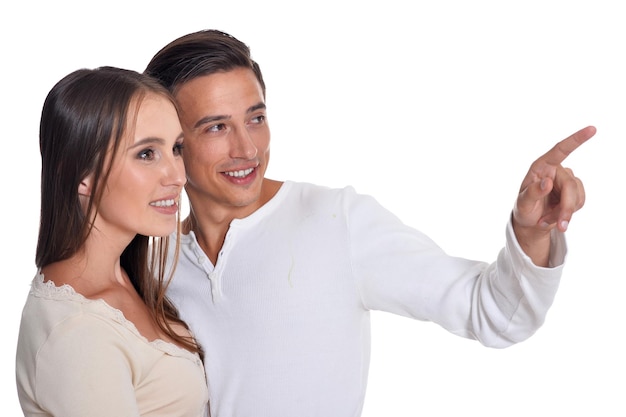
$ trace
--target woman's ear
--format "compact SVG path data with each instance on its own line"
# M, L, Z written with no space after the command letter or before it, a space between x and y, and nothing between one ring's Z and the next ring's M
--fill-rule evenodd
M92 189L92 175L89 175L83 179L79 185L78 190L78 194L81 196L88 197L91 195Z

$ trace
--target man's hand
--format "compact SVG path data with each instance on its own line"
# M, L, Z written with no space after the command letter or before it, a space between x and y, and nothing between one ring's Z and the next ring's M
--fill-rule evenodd
M566 231L573 214L583 206L585 201L585 191L581 180L574 176L572 170L561 165L567 156L596 133L596 127L588 126L561 141L532 164L521 185L520 191L513 212L513 225L518 241L526 253L532 258L534 263L541 266L546 266L549 258L549 234L551 229L556 228L562 232Z

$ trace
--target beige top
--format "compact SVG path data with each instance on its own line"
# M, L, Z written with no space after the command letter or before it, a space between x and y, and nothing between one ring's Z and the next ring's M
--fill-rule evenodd
M53 282L43 282L43 275L36 274L23 311L17 348L16 371L18 395L25 416L99 417L124 416L200 417L205 415L208 399L208 393L203 365L199 356L163 340L148 341L122 313L101 300L90 300L77 293L68 285L56 287Z

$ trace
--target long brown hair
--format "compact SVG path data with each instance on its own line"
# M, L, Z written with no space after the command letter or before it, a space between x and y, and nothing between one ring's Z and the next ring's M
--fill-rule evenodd
M80 69L69 74L59 81L48 94L43 106L40 125L41 181L41 201L40 224L35 261L38 268L69 258L81 250L93 226L93 217L89 217L88 212L96 215L110 171L110 165L106 162L114 158L123 138L131 104L134 100L141 101L146 94L153 93L166 98L176 105L170 93L153 78L130 70L111 67L101 67L94 69ZM123 252L119 263L150 310L157 324L169 337L193 352L202 352L193 339L178 335L172 328L173 322L189 328L179 317L176 309L164 294L174 270L166 276L166 262L169 243L169 237L150 237L137 234ZM90 196L86 208L81 205L78 192L80 182L89 175L93 177L94 189ZM180 235L180 208L177 234Z

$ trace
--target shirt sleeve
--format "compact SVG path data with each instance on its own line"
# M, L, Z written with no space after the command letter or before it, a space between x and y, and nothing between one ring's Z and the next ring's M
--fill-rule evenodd
M106 417L117 416L140 417L139 411L136 401L127 341L116 330L111 324L99 317L86 314L82 314L68 319L57 326L39 352L36 359L36 395L38 403L52 415L67 417Z
M502 348L527 339L542 325L558 288L566 252L564 234L553 232L550 268L537 267L522 250L515 237L510 221L506 228L505 245L493 263L489 263L449 256L437 244L424 234L404 224L394 215L370 197L354 194L345 200L353 268L364 306L368 309L385 311L435 323L460 336L477 340L486 346Z

